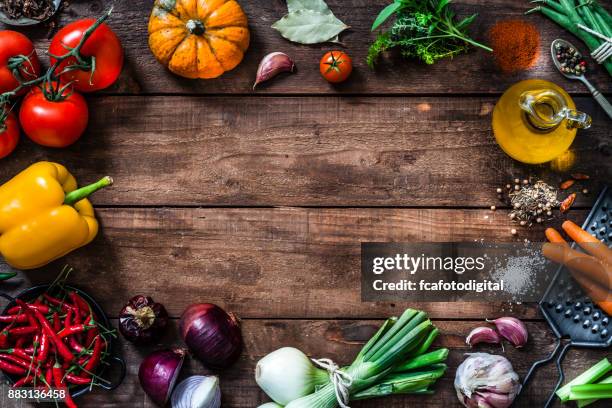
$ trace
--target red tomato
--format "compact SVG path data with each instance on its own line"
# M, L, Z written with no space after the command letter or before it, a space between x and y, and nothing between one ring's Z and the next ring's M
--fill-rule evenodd
M20 73L23 80L28 81L34 79L40 75L40 64L36 52L32 43L26 36L18 32L8 30L4 31L0 31L0 93L13 91L20 84L9 67L10 60L21 55L29 57L29 62L25 62L20 65ZM26 93L27 89L23 89L20 94Z
M16 118L13 113L9 113L5 120L3 124L0 125L0 159L7 157L14 150L17 145L19 137L19 126Z
M345 81L350 75L352 73L353 67L351 58L345 53L341 51L330 51L324 55L320 62L320 73L329 83L339 83Z
M41 145L49 147L66 147L77 141L86 129L88 122L88 107L83 95L66 90L62 101L50 101L39 88L34 88L23 100L20 111L19 118L24 133L35 142Z
M83 92L91 92L107 88L115 82L121 73L124 56L122 47L119 39L116 35L106 24L102 24L90 36L81 49L81 54L87 58L91 57L95 58L95 70L92 78L91 71L78 70L70 71L61 76L64 82L74 81L74 89ZM67 53L65 46L73 48L77 46L87 29L95 23L95 19L83 19L70 24L61 29L54 37L49 47L49 54L60 56ZM69 58L61 64L57 72L61 72L66 66L76 64L75 58ZM57 61L52 57L50 62L53 64Z

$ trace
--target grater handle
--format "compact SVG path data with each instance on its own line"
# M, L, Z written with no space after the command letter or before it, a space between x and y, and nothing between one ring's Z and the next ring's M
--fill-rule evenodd
M522 385L522 389L524 389L537 369L541 366L546 364L553 360L553 359L561 347L561 339L557 337L555 349L549 354L549 356L544 359L538 361L533 364L525 377Z
M564 374L562 366L562 362L567 352L572 345L572 343L567 343L563 348L556 361L556 366L559 373L559 378L557 383L554 389L550 395L544 407L545 408L549 408L552 404L555 398L555 394L563 382L564 380Z

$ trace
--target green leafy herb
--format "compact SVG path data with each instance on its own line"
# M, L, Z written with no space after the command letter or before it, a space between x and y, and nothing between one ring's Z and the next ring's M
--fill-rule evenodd
M327 42L338 42L340 33L349 27L336 17L325 2L322 0L287 0L288 14L274 24L272 28L278 30L283 37L291 41L303 44L313 44Z
M468 33L468 28L475 19L476 15L469 16L461 20L456 19L455 14L449 6L450 0L396 0L391 4L383 9L373 23L372 30L374 31L395 14L396 19L392 26L386 31L380 33L375 41L370 47L367 59L368 65L373 68L382 53L393 48L398 48L403 57L419 59L428 64L432 64L440 59L454 56L460 53L467 51L470 45L482 48L488 51L492 51L492 49L471 39Z

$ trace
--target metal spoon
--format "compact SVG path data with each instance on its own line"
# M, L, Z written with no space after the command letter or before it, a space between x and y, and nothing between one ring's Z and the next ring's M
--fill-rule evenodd
M0 10L0 22L8 25L17 26L26 26L35 25L43 22L47 20L57 13L59 9L62 0L53 0L53 11L47 18L43 20L39 20L23 17L16 19L12 19L7 16L4 12Z
M562 46L569 47L576 49L578 49L567 41L562 39L557 39L552 42L551 47L551 51L552 57L554 64L561 74L565 76L566 78L575 80L579 80L583 82L592 94L594 98L601 106L612 120L612 106L610 103L599 90L598 90L585 78L584 74L580 75L577 75L564 72L563 71L560 63L556 57L556 50L557 44Z

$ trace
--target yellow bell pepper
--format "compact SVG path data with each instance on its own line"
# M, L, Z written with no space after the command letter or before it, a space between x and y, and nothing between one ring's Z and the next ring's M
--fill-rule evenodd
M0 253L8 264L18 269L33 269L43 266L92 241L98 233L98 223L94 215L94 209L87 197L99 189L112 184L112 178L106 177L95 183L77 190L77 182L64 166L49 162L38 162L29 167L0 187Z

